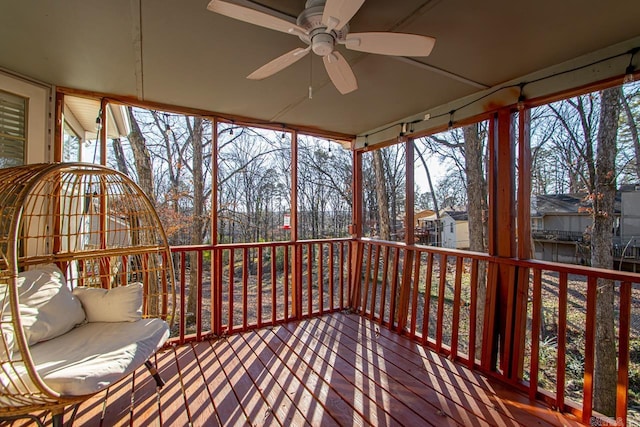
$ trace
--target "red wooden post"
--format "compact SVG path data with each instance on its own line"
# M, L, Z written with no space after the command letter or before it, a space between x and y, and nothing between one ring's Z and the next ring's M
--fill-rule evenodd
M212 140L211 163L212 172L211 197L211 244L214 248L211 250L211 285L210 283L211 301L212 331L215 335L220 335L222 331L222 322L221 318L222 314L221 283L221 272L222 266L221 259L221 252L215 248L218 243L218 144L218 119L214 118L212 122Z
M291 236L290 241L295 243L298 239L298 202L297 198L298 168L298 142L297 131L291 132L291 204ZM294 251L290 255L294 258L291 261L291 289L292 317L301 319L302 305L302 284L301 280L302 276L302 248L296 244ZM288 258L283 261L287 264Z
M515 169L515 152L511 110L504 107L496 113L490 123L489 142L489 167L488 176L489 186L488 190L489 196L489 255L511 258L516 256ZM490 276L487 292L488 297L495 291L495 298L487 308L489 316L484 326L491 324L491 328L485 336L489 341L482 342L486 349L484 353L483 361L488 369L495 370L498 359L505 377L514 381L520 377L523 335L522 327L525 316L521 311L526 309L526 301L518 289L524 282L524 272L514 271L515 268L501 263L494 266L495 270ZM522 200L519 205L523 222L528 216L523 210L529 209ZM528 243L524 243L525 237L520 235L521 255L527 252ZM522 143L522 150L528 150L526 143ZM527 189L520 189L522 195ZM529 179L528 175L521 179ZM527 161L523 160L526 167Z

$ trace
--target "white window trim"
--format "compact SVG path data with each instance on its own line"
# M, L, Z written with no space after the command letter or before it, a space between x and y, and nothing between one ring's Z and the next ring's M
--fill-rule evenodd
M49 112L51 111L50 96L52 87L23 78L4 71L0 69L0 89L27 99L27 122L25 156L25 163L34 163L49 162L53 160L53 154L52 149L53 145L51 127L51 120Z

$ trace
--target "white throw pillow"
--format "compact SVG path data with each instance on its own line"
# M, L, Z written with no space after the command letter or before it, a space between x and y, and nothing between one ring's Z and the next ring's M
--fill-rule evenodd
M85 315L79 300L73 296L67 285L62 272L54 265L49 265L18 273L18 283L20 315L24 331L29 345L54 338L67 332L85 320Z
M113 288L108 290L100 288L78 287L73 290L73 294L77 296L81 302L85 312L87 321L92 322L131 322L139 320L142 318L143 287L142 283L133 283L128 285Z

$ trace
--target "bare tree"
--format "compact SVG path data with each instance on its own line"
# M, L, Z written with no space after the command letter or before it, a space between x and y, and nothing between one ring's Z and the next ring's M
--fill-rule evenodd
M591 196L593 203L593 228L591 240L591 258L592 266L613 269L613 256L612 252L613 240L613 218L616 189L616 173L615 169L616 147L621 91L620 86L601 91L601 100L597 138L597 154L593 168L595 172L593 189ZM617 368L616 368L614 302L614 281L598 279L597 297L596 350L594 380L594 406L596 410L612 417L615 413Z
M622 92L620 98L622 109L623 109L629 134L629 139L632 146L633 153L635 158L633 162L635 169L635 179L640 181L640 139L637 121L632 109L632 105L630 100L634 95L638 95L640 85L636 85L635 90L627 96Z
M382 154L381 150L375 150L373 153L373 167L375 175L377 201L378 207L378 217L379 235L382 240L390 240L391 238L390 213L388 200L387 185L383 163Z
M138 178L138 183L142 189L154 204L156 200L154 190L151 160L144 136L143 135L132 107L127 107L128 112L131 125L131 130L128 137L132 150Z

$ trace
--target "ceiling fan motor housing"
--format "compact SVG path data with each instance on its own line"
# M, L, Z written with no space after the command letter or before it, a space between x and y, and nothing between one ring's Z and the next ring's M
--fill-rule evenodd
M336 42L344 42L349 29L348 24L343 26L340 30L327 31L327 27L322 21L324 10L325 0L308 0L305 8L300 14L297 19L297 25L306 30L307 34L299 35L300 39L305 43L311 46L314 53L323 57L328 55L333 52Z

